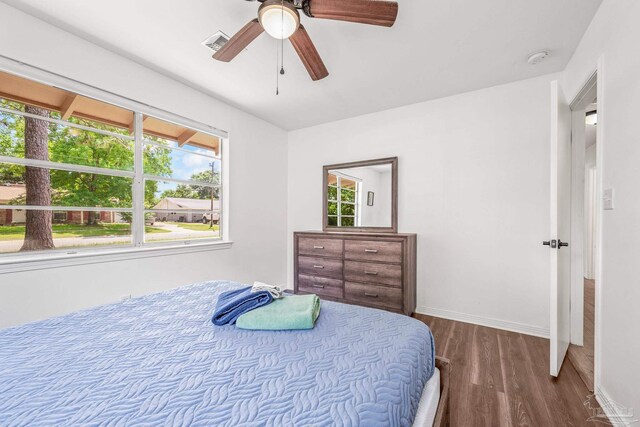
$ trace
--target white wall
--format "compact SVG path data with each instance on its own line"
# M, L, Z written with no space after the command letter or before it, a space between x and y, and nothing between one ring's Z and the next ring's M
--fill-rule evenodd
M550 81L559 75L532 79L291 132L289 136L289 199L288 204L289 282L292 286L292 232L321 229L321 200L322 165L395 156L399 156L399 232L418 233L418 311L546 335L549 328L548 249L540 244L549 234L549 129Z
M589 145L585 151L584 206L584 236L583 234L584 254L583 262L584 266L584 277L588 279L595 279L595 243L597 216L597 208L596 149L595 135L593 135L594 141ZM595 126L587 126L587 143L589 143L589 135L596 130L588 129Z
M286 192L287 134L283 130L213 99L148 69L0 3L0 54L192 119L230 131L230 236L234 243L231 249L143 259L10 274L0 274L0 327L18 324L118 300L124 294L141 295L208 279L230 279L244 281L260 280L282 284L286 279Z
M640 414L640 370L637 365L640 358L640 311L638 305L640 294L638 261L640 254L640 171L637 160L640 156L640 135L638 125L640 114L640 57L638 45L640 38L640 2L633 0L604 0L564 73L565 91L570 98L576 94L587 79L595 71L599 58L603 59L604 72L599 75L598 126L602 133L598 138L598 156L603 162L603 188L615 188L615 210L602 211L602 254L601 283L595 283L601 290L601 310L596 309L596 316L601 325L601 342L596 344L596 353L600 350L599 373L596 369L596 385L600 392L624 407L634 409L636 420Z

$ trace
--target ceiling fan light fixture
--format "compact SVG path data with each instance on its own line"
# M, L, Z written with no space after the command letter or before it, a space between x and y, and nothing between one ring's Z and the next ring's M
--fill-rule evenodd
M271 36L277 39L286 39L292 36L298 30L300 23L300 17L296 8L289 1L268 0L261 5L258 12L258 18L260 23L266 32Z

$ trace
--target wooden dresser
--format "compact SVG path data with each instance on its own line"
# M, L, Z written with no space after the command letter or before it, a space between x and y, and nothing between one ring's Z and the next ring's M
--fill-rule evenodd
M416 304L416 234L315 232L295 232L294 237L294 292L299 293L314 293L324 299L373 307L410 315L414 312Z

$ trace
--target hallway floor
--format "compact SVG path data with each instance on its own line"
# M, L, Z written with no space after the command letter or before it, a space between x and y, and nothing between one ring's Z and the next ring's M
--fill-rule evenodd
M568 357L591 392L594 388L594 317L595 295L595 280L584 279L584 320L583 345L582 347L571 344L568 351Z

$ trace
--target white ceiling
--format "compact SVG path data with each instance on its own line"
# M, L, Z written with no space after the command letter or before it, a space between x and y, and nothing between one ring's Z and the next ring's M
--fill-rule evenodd
M505 83L563 70L602 0L399 0L399 14L395 27L387 28L316 19L301 18L331 74L329 78L313 83L289 43L285 43L285 75L280 84L280 95L275 96L276 64L276 41L264 33L231 63L222 63L211 59L211 52L199 43L219 29L232 35L257 14L258 3L241 0L192 0L179 2L174 0L3 0L4 2L216 97L288 130L305 127ZM541 64L532 67L525 62L528 54L541 49L550 50L551 56Z

